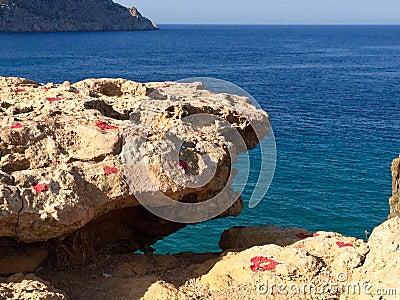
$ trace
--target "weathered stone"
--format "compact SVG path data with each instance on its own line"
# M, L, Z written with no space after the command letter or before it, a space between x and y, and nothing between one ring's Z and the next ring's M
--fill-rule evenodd
M66 300L70 299L65 293L52 287L48 282L44 281L33 274L29 274L15 281L15 277L10 279L8 283L0 283L0 299L19 300Z
M394 217L374 229L368 241L369 252L367 255L360 268L354 270L353 280L362 280L370 282L369 289L368 291L372 294L368 294L362 299L394 299L399 296L400 290L400 277L399 273L400 267L400 217ZM384 290L387 294L382 295ZM380 296L384 296L386 298L380 298ZM392 294L395 290L396 294Z
M103 262L90 268L81 269L82 273L54 270L42 272L41 276L67 292L74 298L95 299L191 299L277 299L281 300L316 299L355 299L359 300L370 299L397 299L400 287L398 272L399 268L400 234L400 218L397 217L387 221L374 230L368 242L336 233L319 231L316 235L296 241L283 247L273 244L258 246L239 251L226 251L221 254L209 253L205 254L183 253L174 255L136 254L113 255ZM264 270L251 267L261 257L277 262ZM288 228L273 228L268 226L268 232L275 230L279 236ZM230 234L239 233L239 238L242 231L233 230ZM293 232L288 231L289 238L293 238Z
M231 166L235 161L237 154L256 146L259 141L254 131L256 127L262 138L269 132L268 114L252 106L248 98L224 94L214 94L206 90L201 83L150 83L144 84L122 79L89 79L73 84L66 82L62 84L40 84L24 79L0 77L0 148L1 152L0 165L0 236L10 237L20 242L33 243L68 236L92 222L91 228L98 236L105 215L113 216L117 228L121 228L120 211L139 206L138 195L151 200L149 206L164 207L153 194L157 192L181 203L199 203L219 194L221 201L215 205L224 208L214 217L237 216L243 207L243 202L231 188ZM168 229L159 234L150 234L147 243L151 243L183 226L179 224L172 225L159 219L152 220L154 226L164 226ZM219 121L196 123L186 119L199 114L216 117ZM140 243L132 242L144 248L146 229L142 229ZM193 211L193 215L208 217L209 210ZM148 96L155 90L162 96L158 100ZM121 235L116 232L115 237L128 236L129 229ZM195 178L207 178L204 184Z

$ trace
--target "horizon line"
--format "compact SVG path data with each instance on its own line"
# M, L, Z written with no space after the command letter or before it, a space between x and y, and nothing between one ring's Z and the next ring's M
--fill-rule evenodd
M214 26L219 25L240 25L253 26L251 25L260 26L315 26L400 26L400 23L156 23L158 25L210 25Z

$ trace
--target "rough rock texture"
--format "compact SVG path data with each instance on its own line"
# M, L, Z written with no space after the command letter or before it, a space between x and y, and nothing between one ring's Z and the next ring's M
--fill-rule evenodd
M308 238L285 247L272 244L254 247L238 253L232 252L228 252L213 266L211 270L201 277L201 281L209 285L212 290L220 290L227 286L239 286L244 285L248 287L252 286L254 291L258 284L266 282L270 284L296 284L301 287L304 284L309 283L320 284L324 282L336 280L336 275L342 272L352 272L354 268L358 267L368 252L368 246L359 239L343 237L338 233L318 232L318 236ZM264 271L256 271L250 270L251 263L250 259L258 256L262 256L273 260L278 263L273 269ZM313 295L312 299L327 299L330 295L326 291L320 295ZM289 295L280 295L276 290L272 294L278 299L284 299ZM351 243L352 246L341 248L336 243ZM294 299L302 299L303 295L298 294ZM271 292L267 291L270 297Z
M398 273L400 266L399 256L400 252L400 218L396 217L375 228L368 243L352 238L343 237L336 233L318 232L314 237L310 237L285 247L274 245L267 245L254 247L239 253L228 252L201 278L202 282L207 284L213 290L220 291L229 287L247 286L249 290L257 288L264 293L267 299L396 299L400 292L400 277ZM279 263L270 270L255 272L249 271L250 257L265 256ZM315 284L318 289L307 293L290 294L289 288L291 284L294 292L298 286L301 290L307 284ZM285 284L287 295L281 293L272 284ZM338 284L338 287L331 285L332 291L321 289L323 283ZM259 295L253 298L262 299Z
M44 32L67 31L121 31L154 30L159 28L148 19L144 17L134 8L129 9L113 2L112 0L0 0L0 32Z
M267 113L252 106L248 98L231 95L211 93L199 83L138 83L122 79L89 79L73 84L66 82L60 85L48 84L44 85L25 79L0 77L0 237L12 238L19 242L30 243L47 241L53 238L62 238L80 230L79 236L94 236L97 243L106 244L117 240L126 242L131 249L142 249L185 225L164 220L151 214L141 207L137 199L137 195L150 199L158 190L175 201L187 203L199 203L219 194L230 205L220 212L219 217L238 215L243 207L242 199L230 189L229 175L234 175L230 168L235 159L232 151L241 152L256 146L258 142L253 126L264 136L269 130ZM186 121L185 117L195 116L200 113L215 116L232 125L231 129L221 121L204 122L199 124ZM195 178L211 174L210 181L196 186ZM230 140L232 131L238 134L234 138L243 140L243 144ZM174 149L173 139L180 142L180 149ZM155 201L148 206L161 205Z
M47 282L43 280L32 274L25 275L18 273L6 279L4 283L0 282L0 299L19 300L66 300L70 299L65 293L54 288Z
M221 254L202 254L184 253L175 255L127 254L108 256L78 272L51 270L42 270L39 276L50 281L55 286L65 291L73 299L183 299L325 299L381 299L397 299L400 292L400 218L396 217L375 228L368 242L336 233L319 231L311 237L300 239L289 232L285 242L294 241L283 247L272 244L257 246L241 251L226 251ZM276 228L276 233L270 225L265 232L277 237L289 229ZM277 262L261 264L256 268L254 267L259 256ZM295 234L302 235L306 231L301 229ZM258 238L260 234L256 232L253 238Z
M400 217L400 158L398 158L393 161L392 166L392 176L393 180L392 187L392 196L390 199L390 213L389 218L392 218L398 216Z
M384 297L381 299L398 299L400 292L400 221L400 217L395 217L377 227L373 231L368 242L369 252L360 268L356 269L353 275L353 280L369 280L374 285L371 289L371 292L377 292L375 287L390 288L395 288L397 293L391 297ZM376 299L372 295L368 295L363 299ZM382 295L385 291L381 291Z

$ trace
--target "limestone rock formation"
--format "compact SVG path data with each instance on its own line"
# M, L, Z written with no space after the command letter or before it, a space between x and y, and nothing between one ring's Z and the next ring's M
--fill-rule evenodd
M400 158L398 158L393 161L392 166L392 196L390 199L390 213L389 218L392 218L397 216L400 217Z
M371 293L362 299L397 299L400 294L400 277L399 273L400 267L400 217L395 217L375 228L370 237L368 243L369 251L361 266L354 271L353 276L353 280L357 280L365 282L369 280L368 288ZM379 298L378 292L383 298Z
M46 32L69 31L122 31L153 30L158 29L157 25L141 15L136 8L128 9L110 0L4 0L0 0L0 32Z
M79 272L43 269L39 275L46 280L51 280L51 284L64 291L73 299L141 299L146 300L163 299L276 299L280 300L317 299L355 299L359 300L370 299L382 300L397 299L400 292L399 262L400 248L400 217L390 219L373 230L368 242L336 233L319 231L308 238L305 230L296 230L288 233L287 241L293 237L293 233L303 237L285 246L266 244L239 251L231 249L220 254L210 253L203 254L183 253L174 255L134 254L114 255L101 259L99 263L88 266ZM268 226L266 231L272 236L278 236L289 229Z
M211 93L199 83L181 83L169 82L144 84L122 79L89 79L73 84L67 82L57 85L51 83L44 85L25 79L0 77L0 236L26 243L44 242L54 238L75 240L94 235L93 241L101 246L118 241L125 243L127 249L142 249L181 228L184 224L165 220L150 213L139 204L138 197L151 200L147 205L156 207L161 205L151 197L157 193L170 197L174 204L160 207L174 213L175 203L199 203L221 194L223 210L211 217L221 217L239 214L243 205L242 200L232 190L228 178L234 175L230 168L236 159L234 155L256 146L259 141L253 130L257 126L263 137L269 132L268 114L254 107L247 98L232 95ZM219 118L209 122L203 118L199 124L186 119L199 114ZM194 211L195 216L210 213L210 210ZM209 179L204 183L195 181L205 175ZM243 139L242 144L235 140Z
M248 299L395 299L400 291L400 278L398 274L400 249L400 218L396 217L375 228L367 243L353 238L344 237L337 233L319 232L313 236L284 247L273 245L256 246L241 252L226 252L222 256L205 275L201 276L201 281L209 286L212 290L219 291L233 287L245 286L250 295ZM269 262L257 264L257 260L261 257L268 258ZM282 284L282 289L277 288L278 284Z

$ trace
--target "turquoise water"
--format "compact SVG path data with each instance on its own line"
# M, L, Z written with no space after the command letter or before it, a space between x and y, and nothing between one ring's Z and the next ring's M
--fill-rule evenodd
M389 211L388 202L391 192L391 180L390 167L392 159L400 154L400 26L196 26L170 25L157 32L82 33L14 34L0 34L0 74L26 77L41 81L61 82L65 80L75 81L88 77L123 77L139 81L159 81L206 76L220 78L234 83L245 89L269 112L277 143L277 168L271 187L262 203L253 210L246 207L241 217L216 220L188 227L156 244L158 252L203 251L217 251L219 237L224 229L237 225L273 224L303 227L312 230L329 230L364 238L364 230L369 230L385 220ZM247 203L257 174L251 174L250 183L243 196ZM252 152L255 158L257 149Z

